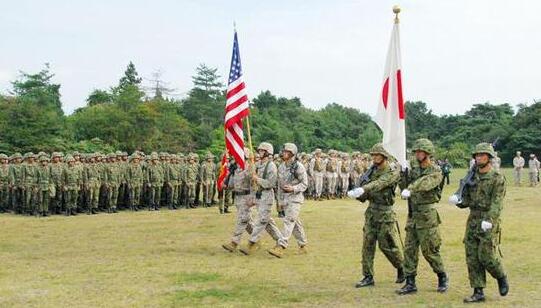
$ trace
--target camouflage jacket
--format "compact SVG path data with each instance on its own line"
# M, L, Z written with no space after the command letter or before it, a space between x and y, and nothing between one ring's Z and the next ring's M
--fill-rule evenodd
M76 166L71 167L67 166L63 169L62 180L62 185L68 190L78 190L80 185L81 185L81 174L80 170L81 169Z
M162 167L159 163L155 164L150 163L147 167L146 178L146 182L152 185L153 186L162 186L164 182L164 171Z
M308 186L308 178L306 170L300 161L291 161L289 162L282 162L278 168L278 175L277 179L278 191L278 201L280 205L286 205L291 202L302 203L304 200L304 192ZM289 185L293 186L293 192L285 192L283 189L284 185Z
M51 181L52 183L58 186L62 184L62 177L64 166L64 164L59 162L60 163L52 163L49 165L51 170L51 175L50 173Z
M503 202L506 192L506 179L502 174L492 168L490 171L484 174L480 174L478 171L474 174L473 185L467 185L465 188L462 204L456 205L461 208L470 208L470 215L468 219L468 224L479 224L479 230L481 221L484 220L493 223L495 230L500 223L500 215L503 208Z
M369 206L365 212L365 221L385 222L387 223L396 221L396 215L392 209L394 202L394 191L400 179L400 172L391 168L387 162L370 175L370 181L362 187L366 192L359 199L362 201L369 200Z
M37 172L37 165L35 164L25 164L27 163L23 164L23 171L24 175L23 176L24 180L24 184L28 186L32 186L36 184Z
M0 186L6 186L9 182L9 165L7 164L3 164L1 165L0 166Z
M201 165L200 171L200 175L199 177L202 183L209 184L215 180L216 176L215 164L211 162L203 162Z
M43 191L47 191L51 188L49 187L51 180L51 170L49 165L45 166L38 166L37 169L36 176L37 184L38 188Z
M409 172L408 177L404 176L401 177L400 188L403 189L409 189L411 193L410 201L416 211L418 206L432 204L439 202L441 198L441 190L440 186L443 176L440 167L435 164L432 164L425 168L421 168L418 162L416 160L409 163L412 167Z
M144 175L142 167L140 164L130 163L127 168L126 177L127 184L133 187L134 186L142 186L143 184L144 179Z

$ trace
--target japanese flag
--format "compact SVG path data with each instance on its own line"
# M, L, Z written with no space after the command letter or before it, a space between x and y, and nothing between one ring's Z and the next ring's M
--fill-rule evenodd
M388 50L380 98L376 118L376 122L383 132L383 145L386 150L397 159L399 163L405 162L406 158L405 114L402 86L399 28L398 20L396 20L392 31L391 38Z

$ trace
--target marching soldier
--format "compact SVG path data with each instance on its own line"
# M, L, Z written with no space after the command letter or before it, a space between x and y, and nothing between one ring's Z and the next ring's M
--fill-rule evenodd
M404 257L404 271L407 283L396 293L403 295L417 292L415 280L417 272L419 246L424 257L438 277L438 284L437 291L441 293L446 292L448 288L448 279L440 253L441 239L439 229L440 217L434 205L441 199L441 184L443 177L441 169L430 159L434 152L434 147L431 141L427 139L417 139L414 144L412 150L416 157L410 164L412 170L407 170L401 180L400 186L403 190L401 194L403 199L409 199L411 207L406 226L406 233Z
M250 255L259 248L258 242L265 229L276 242L281 238L281 234L275 222L272 217L272 207L274 200L274 188L276 187L277 175L277 168L272 160L273 150L272 144L264 142L258 146L257 150L260 158L260 162L256 164L256 172L252 176L252 180L257 186L257 190L255 193L255 202L258 212L258 216L253 228L250 239L247 246L239 250L246 255Z
M284 252L288 246L290 237L293 235L296 239L299 246L299 253L306 254L307 239L303 225L299 217L302 204L304 201L304 192L307 188L308 184L306 169L296 158L298 152L296 144L290 143L285 143L283 148L282 155L283 161L278 169L277 186L278 202L285 215L283 219L284 226L281 233L282 237L278 241L277 246L267 251L272 255L278 258L282 257Z
M370 170L369 180L360 187L348 192L348 197L357 198L362 202L369 200L369 205L365 212L365 224L363 230L362 265L363 279L356 284L356 288L371 286L375 284L373 266L376 247L376 243L379 243L379 248L384 254L397 271L397 276L396 283L401 283L405 280L403 269L403 250L397 223L396 214L393 209L394 199L394 190L400 179L400 175L399 170L393 170L389 163L390 156L381 144L375 144L369 153L372 157L372 166Z
M473 294L469 297L464 299L465 303L483 302L485 298L483 290L486 286L486 271L497 280L500 296L506 296L509 290L509 286L504 268L500 258L501 222L500 216L503 209L503 201L506 191L506 179L502 174L492 168L491 160L494 156L493 147L487 143L481 143L476 146L472 156L476 159L476 166L471 182L465 185L462 196L452 195L448 201L460 208L470 208L470 214L467 221L464 241L470 286L474 289Z

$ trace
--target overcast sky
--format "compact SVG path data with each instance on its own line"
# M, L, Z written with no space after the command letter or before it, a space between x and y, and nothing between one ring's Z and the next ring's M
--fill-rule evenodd
M150 78L153 71L162 69L164 80L179 93L186 93L191 87L191 76L199 62L218 68L222 76L227 75L231 53L234 19L238 30L244 74L249 93L252 97L267 89L280 96L300 97L305 105L316 109L334 101L374 115L393 21L392 6L398 4L402 6L401 24L402 62L405 100L424 100L436 114L462 113L475 103L487 102L519 104L541 98L541 0L477 0L339 1L308 0L238 1L113 0L73 1L62 0L34 1L3 1L0 16L0 91L4 92L10 89L9 81L17 78L19 70L36 73L47 61L56 75L54 81L60 83L64 110L68 113L84 105L87 96L94 88L107 88L117 83L129 61L133 61L142 77Z

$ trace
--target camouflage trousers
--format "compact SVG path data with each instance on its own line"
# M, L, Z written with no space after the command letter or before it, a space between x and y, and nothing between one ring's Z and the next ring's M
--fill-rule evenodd
M239 244L241 240L242 235L245 231L252 235L253 229L253 225L251 215L251 210L254 198L254 195L244 195L240 196L236 195L235 198L235 205L237 209L237 216L236 223L231 240L234 243Z
M536 171L530 171L529 174L530 185L532 186L536 186L538 183L538 172Z
M375 210L367 209L365 213L365 223L363 229L362 265L363 276L374 276L374 271L373 267L376 248L376 242L380 249L392 265L397 269L402 267L403 263L403 253L401 245L394 212L384 213L393 218L381 220L379 219L374 219L372 215Z
M27 213L31 213L36 210L37 210L35 199L36 199L36 191L34 186L32 185L26 185L24 191L24 199L23 212Z
M514 181L515 185L520 185L521 183L521 178L522 168L515 168L513 169L513 173Z
M156 184L150 184L152 185L148 188L148 192L149 206L152 207L158 207L160 206L161 196L161 190L163 186L163 184L158 183Z
M404 256L404 271L407 276L416 276L419 257L419 247L423 256L435 273L443 273L445 270L440 253L440 249L442 241L438 227L426 228L421 229L409 224L406 227L406 232Z
M41 213L45 213L49 211L50 194L50 190L39 190L36 197L36 202L38 207L38 211Z
M0 212L8 211L10 207L9 204L9 189L7 185L1 185L0 188Z
M323 184L324 174L321 172L314 172L314 175L313 180L314 178L314 183L315 197L321 197L321 196L323 189Z
M100 183L91 183L93 184L89 184L86 190L87 192L87 209L89 210L98 208L99 195L100 189Z
M11 193L12 209L17 213L21 213L23 212L24 194L24 188L20 186L13 188Z
M253 228L251 235L250 241L255 243L259 240L262 234L263 230L266 230L273 239L277 242L281 237L281 233L271 215L272 213L272 207L274 200L274 195L272 190L262 191L262 196L258 199L256 198L255 200L258 211L257 218Z
M505 272L502 264L499 246L500 242L501 230L498 223L494 223L493 229L486 232L481 231L481 219L475 219L469 218L466 230L464 241L470 286L473 288L484 288L486 285L486 272L489 272L493 278L498 279L505 276Z
M108 209L116 209L118 200L119 186L118 184L110 184L107 186L108 194L108 204L107 202Z
M341 191L340 191L343 196L345 196L348 190L349 186L349 173L342 173L340 176L341 185L340 186Z
M203 182L201 183L203 198L203 204L208 205L209 205L212 203L213 195L213 188L212 181L206 181L208 182Z
M277 243L283 247L288 247L289 238L293 235L297 241L299 246L305 246L307 243L307 239L304 228L302 222L299 217L300 212L302 203L291 201L287 203L282 205L282 209L284 210L285 214L283 221L284 225L282 233L282 236Z
M138 183L134 184L129 184L128 187L129 191L128 200L128 204L131 208L142 205L141 204L142 187L142 183Z
M219 209L223 211L228 210L229 206L231 205L231 201L233 197L232 194L233 194L232 190L228 189L224 189L220 192L219 193Z
M78 192L76 189L68 189L64 191L64 197L66 209L75 209L77 208Z
M336 173L332 172L327 172L326 176L327 184L327 193L330 195L335 195L336 193L337 183L337 179L338 177Z

